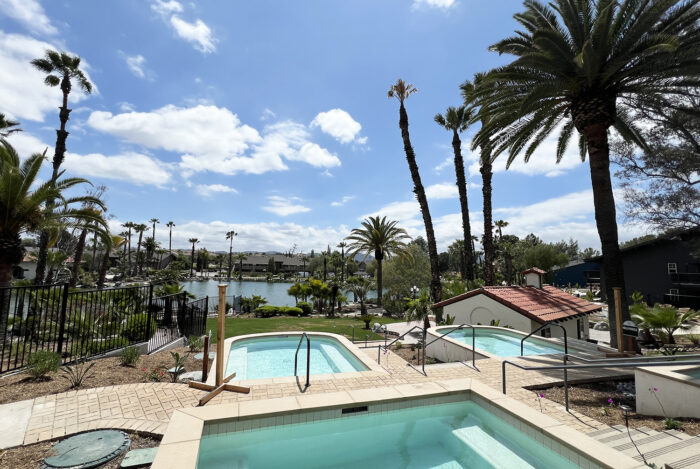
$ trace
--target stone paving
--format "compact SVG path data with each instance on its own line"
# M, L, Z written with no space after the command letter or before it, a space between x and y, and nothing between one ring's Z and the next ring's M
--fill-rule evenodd
M34 399L24 438L24 444L30 444L84 431L102 428L113 428L163 434L174 410L181 408L194 407L205 393L182 384L156 383L139 383L67 392ZM425 375L392 352L381 353L381 364L386 373L368 372L359 377L346 378L338 377L322 380L311 378L311 387L302 393L309 394L389 386L406 383L416 383L434 380L473 378L497 390L501 389L501 361L493 359L477 361L478 370L474 370L470 364L458 363L427 365ZM606 425L575 412L567 413L561 405L545 399L538 400L537 393L522 387L561 381L561 372L547 374L537 371L525 371L510 367L508 371L507 394L538 410L564 423L582 432L589 432L602 428ZM252 385L250 394L223 393L209 402L207 406L239 401L265 399L301 395L302 391L296 383L281 380L270 384ZM583 379L592 377L590 373L569 371L569 379ZM377 348L369 348L362 351L377 360ZM608 370L596 370L596 375L616 373Z

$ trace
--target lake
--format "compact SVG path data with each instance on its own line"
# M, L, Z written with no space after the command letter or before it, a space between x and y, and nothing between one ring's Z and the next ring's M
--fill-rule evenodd
M225 281L211 280L193 281L180 282L186 290L194 295L198 298L202 298L206 296L213 297L218 297L218 285L221 283L227 284L226 296L243 296L250 297L254 295L259 295L266 299L268 305L283 306L295 306L295 301L294 297L287 294L287 291L294 283L286 282L275 282L275 283L263 281L259 282L255 281L241 281L233 280L229 282Z

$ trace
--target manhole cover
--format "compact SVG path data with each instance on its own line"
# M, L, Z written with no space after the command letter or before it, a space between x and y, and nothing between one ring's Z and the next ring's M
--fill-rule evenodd
M87 432L70 437L60 442L53 447L53 455L45 459L42 468L60 468L83 469L92 468L110 461L130 447L130 438L125 432L114 430L101 430L99 431Z

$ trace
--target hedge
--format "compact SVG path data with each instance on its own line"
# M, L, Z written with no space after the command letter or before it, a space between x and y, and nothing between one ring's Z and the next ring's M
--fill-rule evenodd
M261 317L265 318L270 317L285 315L292 316L300 316L304 314L303 309L296 307L278 306L268 305L257 307L254 311L256 317Z

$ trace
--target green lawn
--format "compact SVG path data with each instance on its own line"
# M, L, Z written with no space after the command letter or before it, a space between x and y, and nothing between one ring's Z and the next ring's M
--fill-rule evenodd
M352 340L352 326L355 326L355 341L364 340L365 335L369 334L369 340L385 339L383 335L376 334L368 330L363 329L365 325L363 321L353 318L330 318L288 317L275 317L271 318L226 318L226 338L247 334L271 332L296 331L328 332L342 335ZM212 334L212 341L216 343L217 331L217 319L207 319L206 334L211 328ZM383 324L401 321L397 319L384 317L375 317L371 323L377 322Z

